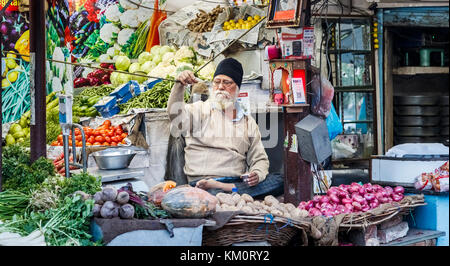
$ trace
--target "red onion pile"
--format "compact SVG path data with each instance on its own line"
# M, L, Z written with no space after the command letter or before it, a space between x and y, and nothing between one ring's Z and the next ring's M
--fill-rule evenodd
M404 188L400 186L394 188L387 186L383 188L382 186L368 183L361 185L357 183L353 183L350 185L341 185L337 187L332 187L327 191L327 195L317 196L319 195L314 196L312 200L305 202L300 202L298 208L306 210L309 212L309 216L319 216L321 215L329 217L344 213L348 213L365 212L371 209L373 209L384 203L397 202L401 201L404 197Z

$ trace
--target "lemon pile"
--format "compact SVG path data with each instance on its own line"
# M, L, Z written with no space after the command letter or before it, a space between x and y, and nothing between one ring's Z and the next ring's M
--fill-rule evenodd
M230 30L243 29L250 29L262 19L264 18L264 16L262 17L258 15L254 15L256 16L248 16L246 20L242 19L234 20L232 19L228 21L224 22L223 30L226 31Z
M2 74L3 79L2 80L2 88L6 88L8 87L18 79L19 72L15 71L9 71L14 69L18 70L22 70L21 66L17 64L15 60L16 56L17 55L9 53L8 52L7 57L2 59L6 61L5 64L5 68Z

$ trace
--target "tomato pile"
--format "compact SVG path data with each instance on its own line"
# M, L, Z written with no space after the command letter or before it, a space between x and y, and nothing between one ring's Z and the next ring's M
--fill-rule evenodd
M105 120L102 125L95 129L88 127L83 127L85 135L86 141L86 146L116 146L119 144L126 144L125 139L128 135L128 133L124 131L121 125L116 126L112 126L110 120ZM76 147L82 147L82 138L81 131L77 128L75 128L75 143ZM62 133L57 137L57 140L53 141L51 145L54 146L63 146L63 138ZM72 146L72 131L69 136L69 146Z

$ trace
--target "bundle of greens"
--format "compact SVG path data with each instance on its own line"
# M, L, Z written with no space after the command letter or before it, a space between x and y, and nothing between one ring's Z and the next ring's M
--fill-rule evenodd
M90 241L92 237L89 232L90 219L92 215L92 209L94 204L94 200L83 200L80 195L68 196L59 204L57 208L49 209L43 212L34 212L26 213L22 216L15 216L12 220L0 225L0 232L13 232L18 233L24 236L29 234L39 228L44 234L47 245L54 246L82 246L99 245L101 244Z
M6 191L0 192L0 220L9 220L15 215L20 215L25 212L31 198L26 194L21 192L15 191Z
M2 175L4 180L3 189L6 190L16 190L20 192L28 193L32 190L37 188L37 186L43 182L47 177L55 175L55 170L51 160L41 157L31 164L30 161L29 152L24 148L17 144L6 146L2 154Z
M62 184L60 193L60 197L64 198L78 191L82 191L88 194L92 195L96 193L97 191L101 191L101 178L92 176L87 173L82 172L78 174L71 175L70 178L65 178Z

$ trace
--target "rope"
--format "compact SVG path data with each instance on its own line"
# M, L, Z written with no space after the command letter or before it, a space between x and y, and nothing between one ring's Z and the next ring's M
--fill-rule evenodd
M264 225L266 230L266 235L268 235L269 234L268 229L268 225L266 219L269 218L270 218L270 220L269 224L274 224L277 229L278 232L278 229L275 223L273 223L274 219L274 216L271 214L267 214L265 215L264 216L264 223L257 228L257 230L261 230Z
M284 228L289 225L290 226L294 226L290 218L288 218L287 221L288 222L284 224L286 225L284 225L278 229L277 227L277 231L278 231Z
M99 67L93 66L89 64L74 63L70 62L62 61L51 59L45 59L50 62L51 62L64 64L69 65L77 66L95 69L99 69L110 72L114 72L131 75L136 76L151 78L156 79L169 81L174 82L179 82L178 80L166 78L155 77L147 75L136 73L131 73L123 71L117 70L113 70L106 68ZM29 57L31 55L26 55L18 53L14 53L10 51L4 52L6 51L2 51L3 55L7 53L16 55Z

